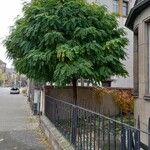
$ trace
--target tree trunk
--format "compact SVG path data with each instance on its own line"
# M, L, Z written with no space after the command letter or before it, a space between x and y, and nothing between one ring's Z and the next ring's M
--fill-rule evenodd
M72 124L73 122L72 127L72 136L71 141L73 145L76 145L77 131L77 116L78 116L77 112L77 108L75 107L73 107L72 120ZM74 105L77 105L77 80L74 76L72 80L73 88L73 99Z
M77 79L75 77L72 79L73 89L73 100L75 105L77 105Z

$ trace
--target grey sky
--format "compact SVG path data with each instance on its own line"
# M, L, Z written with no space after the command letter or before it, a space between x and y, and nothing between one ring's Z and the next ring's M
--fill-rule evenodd
M13 25L14 23L15 18L19 15L21 14L22 6L23 6L22 3L23 5L23 0L0 0L0 59L7 63L7 67L11 67L11 62L8 60L6 60L5 50L5 46L4 48L2 43L1 43L5 37L9 34L9 27Z

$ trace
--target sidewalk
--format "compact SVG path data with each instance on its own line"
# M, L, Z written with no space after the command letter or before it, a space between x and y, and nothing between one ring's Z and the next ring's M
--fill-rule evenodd
M32 115L28 102L27 103L26 98L20 95L10 95L8 90L4 90L0 89L0 96L1 94L0 101L0 150L51 150L51 149L46 140L44 136L39 128L39 125L38 118Z

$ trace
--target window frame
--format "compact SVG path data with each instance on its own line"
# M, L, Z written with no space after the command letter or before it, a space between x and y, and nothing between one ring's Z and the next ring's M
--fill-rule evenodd
M119 13L119 0L113 0L113 12L115 13ZM114 8L115 8L115 9L114 10Z
M140 96L139 95L139 29L137 26L134 30L134 62L133 60L134 64L134 68L133 66L134 72L133 71L134 74L134 90L133 95L136 97Z
M123 0L122 5L122 15L123 17L127 17L129 12L129 2L125 0ZM123 11L124 5L125 3L126 5L125 9L126 7L126 14L124 14L124 9Z
M147 69L146 67L147 73L147 78L146 79L147 81L145 87L146 85L145 90L144 100L150 100L150 69L149 71L150 67L150 58L149 60L150 56L150 17L148 17L143 20L144 25L144 29L145 31L143 32L147 33L144 37L147 44L146 48L147 54Z
M147 92L150 96L150 22L147 22L147 39L148 45L147 43L148 55L148 91Z
M129 12L129 1L127 0L113 0L113 12L118 14L122 17L127 17ZM126 14L124 14L124 8L126 8ZM125 4L127 5L124 5ZM124 7L125 6L127 7Z

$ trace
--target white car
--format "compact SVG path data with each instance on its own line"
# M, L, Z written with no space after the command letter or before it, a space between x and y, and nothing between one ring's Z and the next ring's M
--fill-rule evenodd
M14 87L10 89L10 94L19 94L20 92L18 88Z

